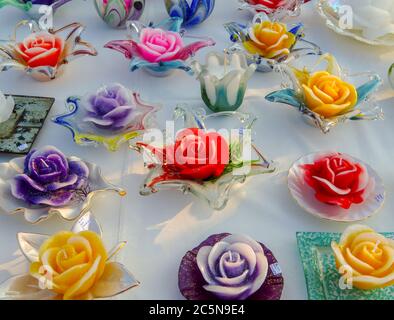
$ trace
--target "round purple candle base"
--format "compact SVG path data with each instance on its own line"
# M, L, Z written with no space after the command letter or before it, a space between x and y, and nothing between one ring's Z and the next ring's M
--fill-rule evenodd
M181 294L188 300L219 300L217 297L203 288L206 283L197 265L196 259L198 251L205 246L212 246L231 234L227 233L223 233L210 236L197 247L186 253L181 262L178 275L178 284ZM261 288L248 298L248 300L280 300L284 285L284 280L282 273L274 274L272 266L278 263L272 252L266 247L260 243L269 264L268 273L264 283Z

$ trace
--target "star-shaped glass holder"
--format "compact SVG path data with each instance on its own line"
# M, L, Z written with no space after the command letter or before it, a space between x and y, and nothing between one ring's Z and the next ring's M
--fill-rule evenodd
M86 102L84 98L80 96L71 96L66 99L66 108L68 111L64 114L57 116L52 119L56 124L66 127L71 131L74 142L83 146L95 146L104 145L106 149L113 152L118 150L123 144L132 139L136 138L142 134L148 129L155 126L155 115L161 106L142 101L139 94L130 90L130 95L134 98L134 104L131 111L134 115L130 117L128 123L119 129L108 129L101 128L93 123L84 120L89 116L89 112L84 104ZM123 121L123 119L117 119L117 121Z
M382 86L382 80L378 74L371 72L366 72L350 74L339 65L334 56L330 54L325 54L319 57L310 57L314 60L307 65L304 60L299 66L294 63L290 65L280 64L276 66L275 71L279 72L284 80L282 84L283 89L268 94L265 98L271 102L286 104L296 108L301 114L307 123L318 128L325 134L340 123L345 123L349 121L372 120L383 120L384 114L382 109L374 97L374 93ZM337 77L354 85L357 90L357 102L353 109L332 117L326 117L314 112L306 106L303 87L300 81L300 76L311 74L324 68L320 66L323 62L327 63L324 70Z
M168 76L178 69L183 70L190 74L193 74L190 64L191 57L195 55L196 52L205 47L215 45L215 41L208 37L201 37L186 35L186 31L181 28L183 20L178 17L173 17L165 20L157 24L151 23L146 25L139 21L130 21L127 26L129 39L123 40L116 40L108 42L104 47L110 49L120 52L130 61L130 71L133 72L139 69L142 69L154 76L160 77L164 77ZM183 39L199 40L188 44L186 44L175 54L171 60L152 62L146 60L139 52L139 46L142 30L147 29L147 28L167 31L179 33Z
M295 41L293 45L289 48L290 52L289 54L281 54L273 58L266 58L258 54L252 54L246 49L244 43L248 41L252 41L249 32L255 24L259 24L268 21L275 22L275 20L264 13L259 13L254 16L252 23L247 25L236 22L225 23L224 27L230 35L230 39L233 43L227 50L230 52L240 52L246 55L249 64L257 64L257 71L264 72L271 72L276 65L280 63L286 63L307 55L321 55L322 53L320 47L313 43L304 39L304 28L302 23L288 25L288 32L294 35Z
M185 105L175 107L174 118L178 130L193 128L203 129L206 133L213 131L227 136L226 139L230 146L229 163L220 177L204 180L179 179L166 176L164 171L162 162L152 150L151 145L145 146L140 143L135 143L131 142L130 147L143 155L145 167L150 171L140 189L140 194L145 196L154 194L162 190L178 190L186 194L190 193L205 201L213 210L221 210L225 208L230 198L230 191L235 185L244 183L248 177L264 174L268 174L276 172L277 166L275 162L268 160L252 141L252 128L257 118L252 114L236 112L220 112L207 115L204 109L188 109ZM161 148L170 145L165 143L159 146L153 146ZM231 132L222 128L231 128ZM167 137L165 131L162 137Z

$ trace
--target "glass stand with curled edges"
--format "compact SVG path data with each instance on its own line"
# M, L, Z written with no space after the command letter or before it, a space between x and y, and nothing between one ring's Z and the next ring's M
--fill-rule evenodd
M125 91L131 100L130 105L119 105L105 114L104 115L101 104L95 105L97 113L93 115L98 117L92 119L99 122L103 121L112 122L113 126L120 122L121 126L113 128L111 127L98 126L91 121L86 120L92 116L92 106L86 106L92 96L98 97L98 94L92 94L90 98L75 96L67 98L66 102L66 106L69 111L62 115L57 116L52 120L57 124L66 127L71 131L73 140L79 145L88 146L97 146L101 144L105 146L107 150L114 152L118 150L122 144L143 134L147 129L155 126L155 115L161 106L142 101L139 94L120 85L115 87ZM109 107L113 107L112 103L119 103L114 99L109 97L111 93L108 93L108 97L104 97L103 100L109 102ZM109 90L109 86L105 86L98 90L99 93ZM119 92L115 95L120 99L123 99ZM112 119L110 114L114 114ZM129 110L128 114L124 113Z
M204 109L187 110L185 106L183 105L176 108L174 114L178 129L195 128L208 131L213 129L219 132L225 128L232 128L231 134L235 136L234 141L230 147L230 160L222 175L216 178L202 181L201 180L179 179L171 177L162 179L165 174L163 170L162 160L157 159L157 156L148 148L132 142L130 147L140 153L144 155L145 166L150 170L140 189L140 194L145 196L153 194L161 190L179 190L186 194L190 193L203 200L212 208L216 210L221 210L225 208L230 198L230 192L236 185L244 183L248 177L256 176L262 174L267 174L274 173L277 168L275 163L266 159L256 145L251 142L251 131L256 118L250 114L235 112L222 112L206 115ZM245 152L249 158L245 160L244 157Z
M271 102L287 104L296 108L301 114L305 122L320 129L325 134L339 124L350 121L371 120L384 120L384 114L382 109L374 97L375 93L382 85L382 80L378 74L371 72L365 72L350 74L340 66L334 56L330 54L326 54L317 57L313 56L305 57L299 61L294 61L290 64L279 64L275 67L275 71L281 74L284 81L281 86L286 89L273 92L267 95L266 99ZM325 117L309 109L305 102L304 91L302 84L311 74L323 70L343 81L347 81L356 87L357 93L357 101L355 106L350 110L331 117ZM325 67L320 66L323 62L327 63Z
M12 69L21 70L36 80L41 81L50 81L61 75L68 64L75 59L82 56L96 56L98 51L89 43L83 40L81 36L85 28L81 23L72 23L58 29L46 29L40 24L35 21L22 20L15 27L13 35L9 41L0 41L0 56L2 59L0 62L0 72ZM17 31L22 27L27 27L30 33L29 36L18 41L17 38ZM37 53L43 50L47 54ZM31 46L35 46L33 52ZM29 54L24 53L29 51Z
M373 290L347 289L341 289L340 285L341 281L341 276L336 268L334 255L331 246L331 241L339 241L341 235L338 233L312 232L297 232L297 242L306 281L308 296L309 300L393 300L394 296L394 286L390 286L385 288ZM381 233L386 237L394 240L394 233Z
M122 40L115 40L109 42L103 47L117 51L123 54L126 59L130 60L130 71L132 72L141 69L156 77L167 77L176 70L182 70L192 75L190 64L191 57L195 55L197 51L208 46L213 46L216 44L214 40L208 37L201 37L185 35L185 30L181 29L182 18L173 17L156 24L150 23L147 25L139 21L132 21L127 24L128 34L128 39ZM159 56L154 61L150 61L152 52L144 49L147 43L149 45L150 38L158 36L162 37L171 35L171 33L178 33L180 42L184 39L196 39L198 40L188 44L175 50L174 46L160 47L158 51L153 53ZM172 59L159 60L164 56L169 54L172 55ZM140 46L140 41L147 42Z
M255 25L264 23L265 22L269 22L276 23L276 21L271 19L266 13L259 13L254 16L252 23L250 25L246 25L235 22L226 23L224 27L230 35L230 39L234 44L228 48L228 52L241 52L245 54L249 63L253 63L257 65L257 71L264 72L270 72L275 68L273 67L280 63L284 64L308 55L321 55L322 52L319 46L305 39L303 23L292 24L288 28L288 33L294 35L294 43L288 48L290 52L287 54L281 54L272 58L267 58L258 54L252 54L246 49L245 44L250 41L254 42L249 34Z

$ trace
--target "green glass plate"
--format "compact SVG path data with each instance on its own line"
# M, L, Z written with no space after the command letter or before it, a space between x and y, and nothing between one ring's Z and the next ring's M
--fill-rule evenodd
M303 266L307 286L308 296L310 300L394 300L394 286L369 291L356 289L341 289L339 285L341 276L338 272L335 265L335 259L331 249L331 241L339 241L341 234L337 233L309 232L297 232L297 238L298 246ZM394 239L394 233L382 233L386 237Z
M54 103L55 98L26 96L12 95L15 102L15 107L10 119L0 124L0 152L4 153L21 154L27 154L30 150L40 131L43 126L49 112Z

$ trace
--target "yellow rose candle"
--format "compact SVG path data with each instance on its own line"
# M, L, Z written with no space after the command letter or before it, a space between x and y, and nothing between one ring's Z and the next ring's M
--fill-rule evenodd
M291 47L296 43L296 36L287 30L287 26L283 23L267 21L263 21L255 24L249 29L249 36L250 40L248 40L243 43L246 50L252 54L257 54L262 57L269 59L272 59L277 57L289 55Z
M0 298L19 300L84 300L101 299L113 297L139 285L139 283L126 267L119 263L112 260L127 243L123 241L117 243L108 253L102 241L102 232L100 226L91 213L87 213L78 219L70 231L62 231L52 236L42 234L24 233L18 233L17 237L19 244L19 248L30 264L29 273L16 275L0 284Z
M307 77L307 82L302 84L304 92L306 106L312 111L324 117L328 118L340 115L351 111L357 103L358 96L356 88L351 84L344 81L337 76L333 75L326 71L318 71Z
M39 280L44 277L49 280L46 283L47 288L61 294L65 300L80 298L84 295L89 295L89 290L94 286L104 273L107 257L107 252L100 237L95 233L91 231L83 231L79 233L67 232L61 232L56 234L43 243L39 251L39 261L32 263L30 267L30 274L35 278Z
M331 246L335 256L337 268L340 272L345 274L347 283L359 289L368 290L376 289L394 285L394 240L386 238L382 235L377 233L372 229L366 226L360 225L354 225L346 229L338 243L332 242Z

